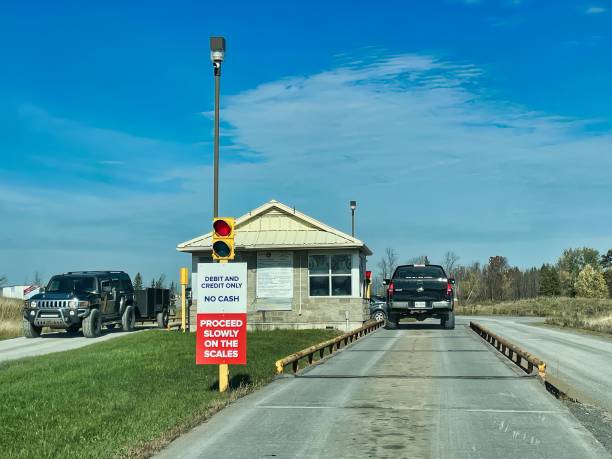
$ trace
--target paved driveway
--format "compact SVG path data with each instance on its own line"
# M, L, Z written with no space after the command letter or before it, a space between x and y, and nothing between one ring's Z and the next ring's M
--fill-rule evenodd
M157 457L164 458L294 458L340 457L403 458L552 458L556 459L609 458L609 454L561 403L548 394L535 377L528 376L500 356L460 321L455 331L447 331L427 322L401 325L399 330L381 330L367 336L328 361L297 378L290 376L278 379L263 389L238 401L174 442Z

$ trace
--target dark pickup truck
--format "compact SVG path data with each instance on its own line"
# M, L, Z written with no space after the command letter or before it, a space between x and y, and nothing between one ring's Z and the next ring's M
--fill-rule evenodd
M442 267L438 265L403 265L397 267L391 279L384 279L387 286L388 317L387 322L387 328L396 328L399 321L402 317L413 317L420 321L429 318L439 318L443 329L454 329L455 325L454 308L454 279L448 277Z

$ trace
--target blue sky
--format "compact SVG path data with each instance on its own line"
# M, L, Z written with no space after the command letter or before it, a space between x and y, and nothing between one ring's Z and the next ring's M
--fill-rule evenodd
M86 2L13 2L5 5L0 21L3 65L0 76L0 272L16 283L30 280L37 269L45 276L68 269L111 268L144 273L146 280L163 272L173 279L189 257L175 252L175 244L209 231L211 213L213 80L208 48L209 35L226 35L229 49L222 76L222 128L221 213L238 216L270 199L277 199L341 229L350 230L349 199L357 199L357 234L375 251L371 266L386 246L394 246L403 260L423 253L437 261L446 250L455 250L465 263L501 254L520 267L554 261L564 247L588 245L605 251L612 246L612 90L612 5L609 0L562 2L459 0L418 2L318 2L224 2L217 11L210 2Z

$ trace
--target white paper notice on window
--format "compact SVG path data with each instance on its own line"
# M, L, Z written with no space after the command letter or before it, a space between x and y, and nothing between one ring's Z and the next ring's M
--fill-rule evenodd
M257 253L256 290L257 298L293 298L293 252L289 251L263 251Z

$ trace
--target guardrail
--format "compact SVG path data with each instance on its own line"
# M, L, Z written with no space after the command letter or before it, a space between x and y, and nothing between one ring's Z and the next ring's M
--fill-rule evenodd
M282 374L285 366L291 364L293 373L297 372L299 368L299 361L303 358L307 358L309 366L314 360L314 354L318 352L320 359L324 357L325 351L327 348L330 355L339 350L342 344L345 346L362 337L383 326L385 322L381 321L369 322L363 326L350 332L345 333L337 337L307 348L276 361L276 368L277 374Z
M539 375L544 381L546 374L546 363L537 357L522 349L518 346L510 342L504 338L492 332L476 322L470 321L470 328L478 334L514 363L530 375L537 366ZM527 366L523 366L523 361L525 361Z

